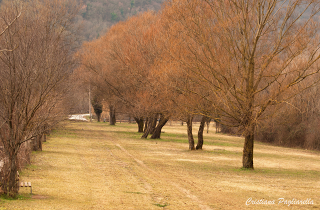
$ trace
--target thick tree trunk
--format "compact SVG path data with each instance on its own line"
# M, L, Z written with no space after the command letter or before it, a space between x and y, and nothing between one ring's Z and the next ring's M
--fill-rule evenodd
M110 125L115 125L116 124L116 120L115 107L113 105L109 105L109 110L110 120L109 118Z
M245 136L245 140L243 152L243 168L247 168L251 169L255 168L253 166L253 157L254 139L254 131L255 127L254 125L250 125L249 129L246 132Z
M149 122L149 118L147 117L145 121L144 129L143 132L145 132L147 130Z
M144 129L144 122L143 117L138 124L138 131L139 133L143 133Z
M8 188L8 193L10 197L16 197L17 193L18 195L18 190L17 173L17 156L15 152L13 152L13 153L9 159L10 169L9 179Z
M149 134L153 134L154 131L156 126L157 120L157 118L158 114L156 114L152 117L147 118L148 123L147 124L145 127L144 133L141 138L147 138Z
M101 113L96 113L97 119L99 123L101 119Z
M192 132L192 123L193 117L191 116L189 116L186 123L187 123L187 131L188 135L189 149L191 150L195 150L194 144L194 140Z
M40 135L36 136L32 141L33 145L33 151L42 151L42 135Z
M203 133L206 121L207 121L207 117L205 116L203 116L201 121L200 124L198 132L198 140L196 148L198 151L198 149L202 149L203 143Z
M156 115L152 118L151 122L153 123L151 123L150 134L153 134L157 125L158 118L158 114L154 114Z
M134 117L134 118L138 125L138 131L139 133L143 133L144 131L144 119L142 118L138 118Z
M153 118L152 120L152 118L148 118L147 122L148 122L146 126L145 125L145 129L143 135L142 134L141 138L147 138L149 134L152 127Z
M249 59L248 73L248 77L246 87L246 103L247 101L246 107L247 113L245 113L243 121L243 125L245 130L245 140L243 152L243 168L252 169L254 169L253 164L253 156L254 140L255 126L253 114L254 106L254 100L255 102L254 95L254 79L255 73L254 64L255 66L254 60L254 56ZM247 58L242 59L246 61Z
M157 126L154 130L153 135L152 133L151 139L160 139L161 133L161 131L164 125L168 122L169 118L165 118L162 114L159 121L159 122Z

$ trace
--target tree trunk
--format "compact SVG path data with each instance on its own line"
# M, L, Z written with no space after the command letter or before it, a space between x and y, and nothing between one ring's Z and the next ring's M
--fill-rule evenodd
M153 134L153 132L156 126L157 120L157 115L159 114L157 114L152 117L147 118L148 123L144 131L144 133L141 138L147 138L149 134Z
M203 143L203 133L205 124L207 120L207 117L205 116L203 116L201 121L200 124L198 132L198 140L196 148L198 151L198 149L202 149Z
M246 109L247 111L244 116L243 121L243 125L245 130L244 135L245 133L245 140L243 152L243 168L251 169L255 168L253 166L253 156L254 138L255 126L253 114L254 106L254 100L255 102L254 95L254 79L255 73L254 64L255 66L254 60L254 56L249 58L249 62L246 85ZM244 63L247 58L243 58L244 62Z
M36 136L32 141L33 145L33 151L42 151L42 135L40 135Z
M147 116L145 123L143 132L145 132L147 130L149 122L149 118Z
M144 129L144 121L142 117L138 124L138 131L139 133L143 133Z
M138 118L134 117L134 118L138 125L138 131L139 133L143 133L144 129L143 130L144 126L144 119L142 118Z
M143 134L141 138L147 138L149 134L152 127L153 118L152 120L152 118L148 118L147 122L148 122L146 126L145 127L144 133Z
M115 125L116 123L116 122L115 107L113 105L109 105L109 110L110 120L109 118L110 125Z
M193 117L191 116L189 116L186 123L187 123L187 131L188 135L189 149L191 150L195 150L194 144L194 140L192 132L192 123Z
M32 148L31 147L32 141L30 140L25 142L26 156L26 160L28 164L31 164L31 150Z
M215 119L216 129L216 133L220 133L220 123L216 120Z
M243 168L253 169L253 157L254 139L254 131L255 127L254 125L250 125L249 129L246 132L245 136L245 140L243 152Z
M157 125L158 118L158 114L154 114L156 115L152 118L151 123L150 134L153 134Z
M45 123L44 127L43 125L44 134L43 138L43 142L46 142L47 138L46 136L50 134L50 132L48 128L48 123Z
M207 133L209 133L209 127L211 120L212 119L208 119L206 122L207 128Z
M8 168L8 163L5 158L1 160L3 161L2 164L3 164L0 172L0 182L1 180L0 184L2 193L0 194L5 194L5 196L8 192L8 185L9 181L8 174L9 171L8 170L9 166Z
M17 173L17 164L16 166L17 160L17 156L15 152L14 151L11 153L15 153L9 158L10 170L9 180L8 187L8 193L10 197L16 197L17 193L18 195L18 190Z
M101 118L101 113L96 113L97 119L99 123Z
M161 113L161 116L159 122L157 126L154 130L153 135L152 133L151 139L160 139L161 133L161 131L163 127L167 122L169 119L170 118L165 118Z

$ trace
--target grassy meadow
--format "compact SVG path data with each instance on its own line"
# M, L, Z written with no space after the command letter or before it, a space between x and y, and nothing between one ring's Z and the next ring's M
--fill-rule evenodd
M119 123L115 126L111 126L106 123L99 123L75 122L67 121L58 129L53 131L43 146L43 152L34 152L32 156L32 164L27 166L20 174L21 181L32 181L33 192L30 196L30 188L21 188L19 198L14 200L0 198L0 210L19 209L117 209L261 209L320 209L320 152L277 147L255 142L254 155L254 164L255 170L241 170L243 138L219 134L215 134L215 128L211 126L208 134L204 133L204 149L200 151L188 151L188 145L186 131L186 126L168 123L163 129L162 138L157 140L147 139L141 139L136 124ZM302 200L313 204L290 204L279 203L282 197L284 202ZM255 204L254 201L271 202L271 204ZM198 122L193 127L196 135Z

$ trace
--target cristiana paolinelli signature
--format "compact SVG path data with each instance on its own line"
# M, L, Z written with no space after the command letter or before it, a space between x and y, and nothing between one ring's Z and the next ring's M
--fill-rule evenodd
M276 200L258 199L254 199L250 197L246 202L246 205L273 205L277 204L280 205L288 205L286 206L295 205L313 205L314 203L312 199L310 198L308 198L304 200L294 199L296 198L291 199L279 198Z

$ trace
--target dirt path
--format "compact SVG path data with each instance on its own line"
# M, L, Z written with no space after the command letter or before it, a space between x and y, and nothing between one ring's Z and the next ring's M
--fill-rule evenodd
M135 132L135 126L122 124L115 127L92 123L68 123L65 129L59 130L52 134L48 141L44 146L44 151L36 153L33 160L33 164L23 171L21 176L24 181L32 181L34 196L29 200L27 194L21 200L11 201L0 201L0 209L123 209L193 209L197 210L224 209L287 209L287 205L245 205L246 201L250 198L257 199L277 200L278 198L295 199L304 199L311 198L315 204L311 206L305 205L291 205L290 208L297 209L320 208L319 204L320 182L316 163L320 160L320 156L315 154L310 158L305 160L315 165L315 170L311 169L305 170L301 169L273 168L258 169L253 172L240 170L238 166L241 161L241 155L232 148L225 147L221 150L213 145L208 146L208 150L189 152L185 143L168 141L173 138L169 135L163 136L163 140L141 140ZM271 163L280 157L273 157L272 148L268 159L266 149L260 154ZM21 193L28 193L28 189L21 189ZM289 164L296 164L297 159L293 159ZM292 160L285 156L286 161ZM308 156L301 156L301 158L308 158ZM234 142L238 140L230 139Z
M180 186L177 182L172 180L172 175L168 174L160 173L153 170L147 166L140 160L135 157L131 154L119 144L115 145L121 149L121 150L135 161L140 165L140 170L141 176L146 176L147 174L147 179L152 181L150 182L155 182L155 180L160 181L161 181L160 185L165 185L163 184L169 185L169 190L170 188L171 193L177 193L177 190L185 196L191 199L191 201L195 202L196 204L194 205L198 205L201 210L208 210L212 209L207 205L203 203L198 197L194 195L188 190ZM154 194L153 189L150 184L146 182L145 185L148 186L148 193ZM163 202L163 196L160 195L160 198L158 195L158 199L152 199L156 202L164 203ZM184 206L184 210L185 209L189 207Z

